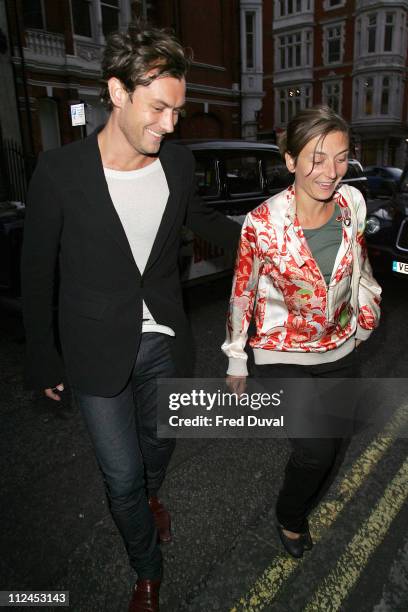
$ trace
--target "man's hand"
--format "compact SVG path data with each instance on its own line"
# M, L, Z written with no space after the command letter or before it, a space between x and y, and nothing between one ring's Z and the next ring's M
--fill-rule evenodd
M64 391L64 387L63 383L60 383L60 384L53 388L48 388L44 390L44 394L50 399L54 400L55 401L61 401L61 397L57 392L57 391L61 392Z
M245 392L246 388L246 376L237 376L227 375L226 379L226 383L230 391L237 394L239 396Z

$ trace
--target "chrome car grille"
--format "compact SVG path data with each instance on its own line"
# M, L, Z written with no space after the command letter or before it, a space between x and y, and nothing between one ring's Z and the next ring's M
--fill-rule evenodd
M408 251L408 219L405 219L402 223L399 230L396 242L396 247L401 250Z

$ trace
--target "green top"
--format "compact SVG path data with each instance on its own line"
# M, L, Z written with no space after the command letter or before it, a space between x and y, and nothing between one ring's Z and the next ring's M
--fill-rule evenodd
M341 214L340 209L336 203L334 211L329 221L319 228L311 229L303 229L303 233L314 258L320 269L327 285L329 284L337 254L342 240L342 226L341 222L335 220Z

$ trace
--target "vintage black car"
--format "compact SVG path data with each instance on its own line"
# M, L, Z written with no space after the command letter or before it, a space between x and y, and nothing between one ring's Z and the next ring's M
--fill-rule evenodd
M196 177L200 195L212 206L229 215L242 215L252 210L260 203L293 183L293 175L288 171L276 145L267 143L235 140L217 140L215 141L179 141L193 151L196 162ZM348 165L348 170L342 182L354 186L361 191L366 199L368 190L366 177L358 160L350 159Z
M196 162L196 178L199 192L207 204L234 218L242 223L245 214L270 197L285 188L293 182L293 175L289 173L276 145L266 143L237 140L203 140L199 141L181 141L193 151ZM24 219L24 205L16 205L9 203L0 204L0 294L20 295L20 272L19 268ZM232 269L236 253L225 251L185 230L180 260L184 281L189 281ZM358 161L351 159L343 182L357 187L367 197L367 180Z
M393 196L401 178L402 170L396 167L382 166L367 166L364 170L368 183L369 196L373 198Z
M367 220L365 234L371 262L375 271L382 273L388 273L395 276L403 277L408 275L408 165L404 171L393 196L368 215Z
M178 141L191 149L196 161L196 179L199 193L207 204L242 223L246 214L268 198L284 189L293 183L294 177L287 169L277 146L273 144L239 140L211 140L188 141ZM232 269L236 253L226 252L186 230L183 239L181 258L182 277L184 281L190 281L207 276L212 276ZM358 188L367 200L367 181L360 163L354 159L349 159L348 170L342 182Z

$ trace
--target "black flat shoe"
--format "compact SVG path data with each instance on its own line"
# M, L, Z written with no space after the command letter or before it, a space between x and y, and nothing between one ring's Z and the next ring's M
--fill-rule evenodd
M290 538L285 535L283 531L283 527L277 523L276 527L281 541L284 547L289 554L293 557L298 558L302 558L305 547L305 538L302 533L299 538L295 539Z

